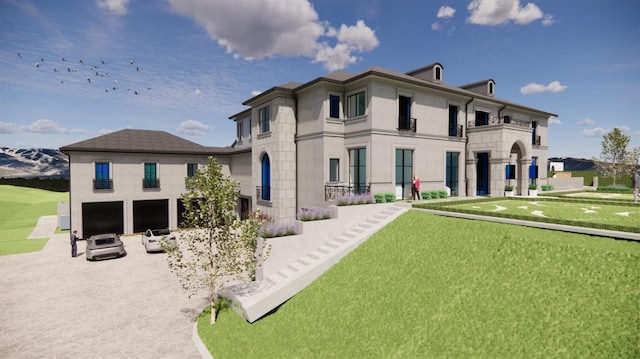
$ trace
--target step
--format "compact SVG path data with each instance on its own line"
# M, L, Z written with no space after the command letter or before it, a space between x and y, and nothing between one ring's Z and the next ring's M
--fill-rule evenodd
M334 240L332 240L325 243L326 246L331 248L336 249L340 247L342 243L340 243Z
M292 262L287 265L287 268L294 272L297 272L304 269L306 266L299 262Z
M374 224L379 224L380 222L380 220L374 218L370 218L366 220L368 223L372 224L376 225Z
M337 236L333 239L338 242L345 243L349 242L352 238L347 238L343 236Z
M316 250L321 253L325 254L329 254L329 253L333 252L333 249L329 247L325 246L321 246L316 249Z
M373 225L369 223L363 222L364 223L360 223L359 222L358 227L362 227L363 228L368 229L372 227L373 227Z

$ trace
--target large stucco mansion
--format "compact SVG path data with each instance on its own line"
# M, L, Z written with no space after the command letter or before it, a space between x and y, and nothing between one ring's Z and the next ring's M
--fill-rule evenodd
M536 184L537 176L546 177L546 171L537 171L537 164L547 164L548 119L558 115L494 97L496 83L490 79L459 87L443 83L444 69L439 62L405 73L374 67L359 73L336 72L305 83L292 82L274 87L244 102L246 109L230 117L237 125L237 137L230 147L206 147L161 131L126 129L65 146L60 149L69 156L71 224L84 237L101 232L136 233L152 227L179 228L182 210L181 195L186 190L185 178L194 175L210 156L216 157L226 173L239 181L241 190L238 206L239 215L249 210L260 209L279 222L293 221L301 208L328 207L340 195L355 193L394 193L398 199L410 197L411 176L415 173L421 180L421 190L447 190L451 196L470 197L481 195L502 196L507 183L516 187L518 193L525 194L530 184Z

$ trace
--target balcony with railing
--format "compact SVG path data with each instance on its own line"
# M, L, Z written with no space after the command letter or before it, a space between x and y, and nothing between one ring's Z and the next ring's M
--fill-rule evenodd
M467 123L467 128L470 129L477 128L475 127L493 126L505 124L513 125L527 128L531 128L531 122L517 119L514 119L509 116L505 116L503 117L492 117L488 119L487 123L482 124L478 123L474 120L469 120Z
M410 131L411 132L416 132L416 119L402 116L400 116L398 120L398 130Z
M271 200L270 191L271 193L271 187L269 186L257 186L256 189L256 197L258 200L269 201Z
M158 178L144 178L143 177L142 182L143 189L159 189L160 187L160 179Z
M348 195L359 194L370 194L370 185L363 185L355 184L353 185L325 185L325 201L333 201L337 197Z
M452 125L449 129L449 132L450 130L449 136L454 137L463 137L463 125L458 125L454 127Z
M93 182L93 189L96 190L112 190L113 188L113 181L110 179L94 179Z

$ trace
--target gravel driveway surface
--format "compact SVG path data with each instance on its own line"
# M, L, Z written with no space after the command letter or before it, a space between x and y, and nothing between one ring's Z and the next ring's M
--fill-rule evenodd
M201 353L192 338L194 319L208 303L204 294L190 299L181 289L175 276L169 272L164 253L147 254L140 242L140 236L122 237L127 253L125 257L94 262L85 261L85 241L78 241L78 257L72 258L70 254L69 234L54 234L41 252L0 256L0 358L202 358Z

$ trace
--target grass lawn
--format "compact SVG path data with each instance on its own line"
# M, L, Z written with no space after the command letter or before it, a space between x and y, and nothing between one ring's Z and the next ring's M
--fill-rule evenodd
M220 312L216 325L210 326L207 312L198 319L199 334L215 358L406 358L451 357L515 358L538 357L638 357L640 353L640 243L493 223L442 217L417 211L409 211L381 230L304 290L269 315L250 325L229 308Z
M587 191L589 192L585 192L569 193L564 196L571 197L585 198L606 199L621 200L626 201L633 202L633 193L619 193L605 192L601 192Z
M0 255L5 255L37 251L41 250L48 240L48 238L38 239L26 239L36 226L39 217L46 215L56 215L56 207L58 202L63 201L68 201L69 194L29 188L6 185L0 185L0 234Z
M591 204L569 201L565 202L555 201L546 201L542 198L538 199L526 200L501 200L497 201L469 203L456 205L454 204L447 207L487 212L497 212L521 215L528 215L534 217L547 217L556 219L610 224L640 227L640 206L628 205L597 204Z

